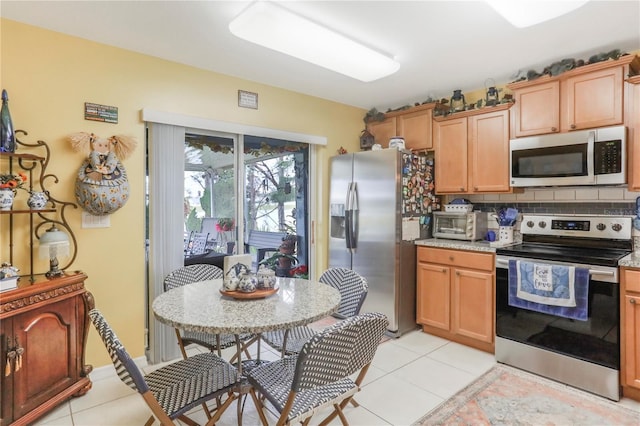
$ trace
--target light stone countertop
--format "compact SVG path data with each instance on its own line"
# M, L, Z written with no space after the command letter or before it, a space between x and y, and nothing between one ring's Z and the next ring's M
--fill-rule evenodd
M219 293L223 283L223 279L217 279L198 282L170 290L158 296L153 302L152 307L156 319L166 325L184 330L217 334L261 333L274 330L284 329L307 324L330 315L336 311L340 302L340 293L332 287L315 281L289 278L277 278L278 292L263 299L237 300Z
M438 238L430 238L432 239L416 240L415 244L419 246L443 248L474 251L485 252L495 252L497 248L487 241L482 241L484 240L474 242L458 240L454 240Z
M618 262L619 266L638 268L640 268L640 255L632 253L626 256Z
M419 246L444 248L484 252L496 252L497 244L491 244L486 241L479 241L473 242L435 238L430 239L420 240L416 240L415 244ZM618 265L626 267L640 268L640 255L629 254L619 261Z

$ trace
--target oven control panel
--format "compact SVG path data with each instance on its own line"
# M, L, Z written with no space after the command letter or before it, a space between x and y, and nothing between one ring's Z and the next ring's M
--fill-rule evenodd
M632 222L632 217L614 216L548 215L529 215L525 214L522 219L521 226L521 234L538 235L561 236L573 236L589 238L603 238L628 240L631 238Z

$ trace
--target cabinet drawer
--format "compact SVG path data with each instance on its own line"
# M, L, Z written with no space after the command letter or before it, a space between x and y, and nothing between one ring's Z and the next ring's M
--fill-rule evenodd
M418 250L418 261L423 262L434 263L457 266L463 266L466 268L489 271L493 271L494 266L493 254L471 252L467 251L435 248L430 248L420 247Z
M638 292L640 293L640 270L631 270L625 269L623 271L624 275L625 291Z

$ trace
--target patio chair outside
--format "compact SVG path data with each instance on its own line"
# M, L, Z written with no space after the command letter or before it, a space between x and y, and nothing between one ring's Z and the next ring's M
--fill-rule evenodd
M184 414L200 404L206 408L206 402L228 394L228 398L217 408L213 416L207 409L208 424L214 424L228 407L238 397L233 392L240 378L235 367L215 354L211 353L198 354L185 360L181 360L158 369L145 376L131 358L101 313L96 309L91 309L89 316L107 349L120 379L127 385L140 394L153 413L144 426L153 425L155 417L162 425L175 425L174 420L178 419L190 425L198 424Z
M189 251L188 255L191 256L205 254L207 250L208 233L194 232L191 239Z
M339 307L337 311L333 316L342 319L358 315L368 292L368 286L366 279L353 270L345 268L329 268L320 276L319 281L335 288L341 293L341 299ZM281 330L264 333L262 337L269 345L284 355L298 354L305 342L309 340L317 331L307 326L300 326L286 330Z
M258 400L256 392L263 395L280 414L277 425L282 425L308 421L314 414L325 407L332 406L334 411L319 424L326 425L338 415L344 425L348 424L342 410L359 390L382 337L388 325L388 319L381 313L367 313L343 320L314 335L303 347L298 356L289 356L265 365L259 366L247 373L247 379L253 387L251 391L254 401ZM258 410L263 426L268 424L262 409L265 405L261 402ZM357 378L353 381L349 376L358 372Z
M213 334L201 332L185 331L176 328L175 331L179 346L184 359L188 359L185 347L191 344L196 344L204 347L212 352L216 352L221 357L221 350L236 345L236 335L228 334ZM223 278L223 270L215 265L205 264L196 264L182 267L171 272L164 280L164 290L166 291L196 282L207 280ZM240 334L240 342L246 342L255 337L250 334ZM244 350L245 355L249 358L251 358L245 345ZM235 357L231 359L233 363Z

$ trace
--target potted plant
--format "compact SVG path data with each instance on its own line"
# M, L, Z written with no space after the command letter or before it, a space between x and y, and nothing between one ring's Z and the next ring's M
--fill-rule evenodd
M268 258L263 259L259 264L263 265L275 271L277 276L284 277L289 277L292 265L296 265L298 262L298 258L294 255L297 239L297 235L286 235L283 239L279 247L278 252L276 252Z

